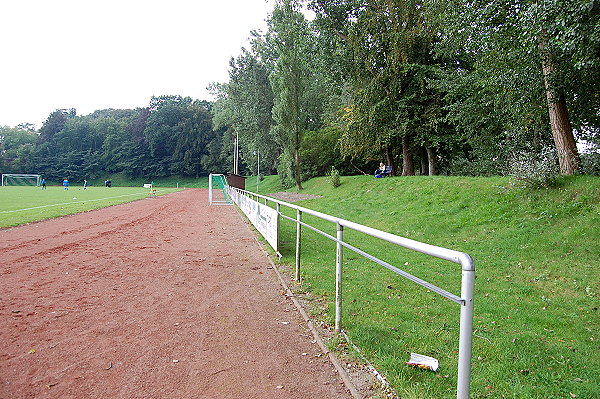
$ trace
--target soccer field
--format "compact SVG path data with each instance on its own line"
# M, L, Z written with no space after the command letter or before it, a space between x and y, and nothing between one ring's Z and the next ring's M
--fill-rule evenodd
M80 187L71 187L65 191L62 186L49 186L45 191L39 187L3 186L0 189L0 227L8 227L41 220L72 214L146 198L151 195L149 189L138 187L89 187L85 190ZM156 195L162 195L181 190L174 188L161 188L156 191Z

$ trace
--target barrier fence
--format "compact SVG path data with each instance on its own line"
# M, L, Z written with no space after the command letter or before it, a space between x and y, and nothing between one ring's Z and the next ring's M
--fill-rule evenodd
M300 281L301 243L302 226L320 234L336 243L336 287L335 330L340 333L342 325L342 282L343 248L346 248L386 268L397 274L438 294L460 305L460 324L457 392L457 399L468 399L470 394L470 383L472 348L475 268L473 260L468 254L461 252L416 241L379 230L269 197L228 186L226 190L229 196L241 209L279 255L277 241L279 224L278 219L282 218L296 223L296 249L295 278ZM345 228L398 245L402 247L461 265L462 275L460 297L394 266L344 241L344 232ZM328 234L302 221L303 214L308 214L336 225L336 237ZM296 210L296 218L289 217L281 212L281 206ZM275 214L269 204L275 204Z

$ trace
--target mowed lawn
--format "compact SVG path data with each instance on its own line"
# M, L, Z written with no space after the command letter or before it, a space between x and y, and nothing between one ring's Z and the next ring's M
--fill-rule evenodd
M0 191L0 227L8 227L45 219L92 210L113 205L129 202L146 198L151 195L150 190L142 187L89 187L85 190L81 187L73 186L66 190L61 186L50 186L44 191L40 187L24 186L1 186ZM163 195L180 190L175 188L158 188L155 195Z

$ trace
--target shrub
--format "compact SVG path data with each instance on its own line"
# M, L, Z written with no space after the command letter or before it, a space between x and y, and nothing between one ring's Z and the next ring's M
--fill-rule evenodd
M581 154L582 173L591 175L600 176L600 152L590 152Z
M545 147L538 153L534 152L524 151L514 154L509 164L511 180L514 185L533 189L546 188L550 188L556 186L559 170L557 162L556 152L553 148Z
M341 184L340 179L340 175L338 171L335 167L332 166L330 171L328 172L327 177L327 181L335 188L339 187Z

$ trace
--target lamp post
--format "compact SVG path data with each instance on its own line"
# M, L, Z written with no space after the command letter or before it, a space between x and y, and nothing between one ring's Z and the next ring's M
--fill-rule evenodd
M238 173L239 163L239 136L237 132L236 133L236 134L234 146L234 174L236 175L240 174Z
M260 152L258 148L257 151L254 152L255 155L257 155L257 186L256 191L258 194L259 190L260 170Z

